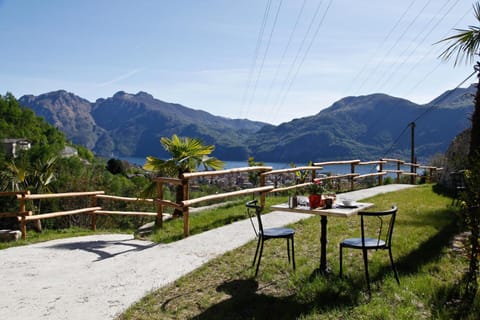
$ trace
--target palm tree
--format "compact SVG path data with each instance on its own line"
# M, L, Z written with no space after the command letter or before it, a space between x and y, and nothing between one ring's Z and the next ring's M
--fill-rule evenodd
M472 122L468 161L469 170L467 170L465 176L467 187L462 197L467 207L464 218L468 229L471 233L470 237L469 268L466 279L467 281L463 300L470 305L476 294L478 286L477 279L477 275L479 267L478 262L478 258L480 254L479 232L480 216L480 166L479 162L480 156L480 84L477 84L477 90L474 101L474 110L471 121ZM441 54L440 57L446 60L448 60L455 56L454 67L463 60L467 63L472 63L477 55L480 55L480 3L478 0L473 6L475 17L479 26L471 26L467 29L456 29L456 34L440 41L441 42L452 42ZM478 78L480 79L480 62L477 61L474 68Z
M53 192L52 185L56 178L54 171L56 159L55 157L44 160L39 160L31 166L24 156L16 162L12 160L5 168L0 174L2 185L0 185L0 190L11 191L31 191L35 193L41 193L45 192L49 193ZM41 210L41 199L31 201L33 202L33 208L38 214ZM41 220L35 220L33 223L35 229L40 232L42 228Z
M467 29L456 29L457 33L440 41L441 42L452 42L439 56L445 60L449 60L455 57L454 66L463 61L467 63L472 63L477 55L480 55L480 2L476 2L473 6L474 14L479 26L471 26ZM480 86L477 84L477 90L474 101L474 112L471 120L472 124L469 157L472 161L473 156L480 156ZM480 77L480 62L476 62L474 69L479 74L476 76Z
M181 138L174 134L171 139L164 137L161 138L160 142L164 148L172 157L166 161L149 155L143 169L151 171L157 176L164 176L181 178L184 173L193 172L197 171L199 167L203 166L205 170L211 169L216 170L223 169L224 163L216 158L208 156L214 151L214 145L206 146L197 138ZM184 200L183 190L182 186L176 186L176 202L179 203ZM152 194L156 184L152 183L142 194ZM183 211L176 209L173 216L181 216Z

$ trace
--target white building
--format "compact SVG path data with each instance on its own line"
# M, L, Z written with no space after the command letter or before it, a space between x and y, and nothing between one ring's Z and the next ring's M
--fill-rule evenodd
M7 139L0 139L0 143L4 146L7 156L12 156L16 158L21 150L29 150L31 147L31 142L25 139L5 138Z

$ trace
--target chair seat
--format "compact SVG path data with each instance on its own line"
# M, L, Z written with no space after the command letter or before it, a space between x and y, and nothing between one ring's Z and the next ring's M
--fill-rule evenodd
M264 229L263 232L263 236L266 237L275 238L280 237L278 238L284 237L291 236L295 234L295 232L293 229L289 228L284 228L281 227L277 228L272 228Z
M292 262L293 270L295 270L294 236L295 232L294 229L281 227L268 228L264 229L261 216L262 207L257 204L259 200L254 200L247 202L246 207L251 220L251 217L249 209L255 209L255 213L258 221L258 233L256 230L253 222L251 221L254 228L255 232L258 237L257 245L252 265L253 267L257 261L255 273L255 277L257 276L263 252L264 242L270 239L278 239L282 238L286 239L288 260Z
M368 248L372 248L383 247L386 245L385 241L377 239L378 238L365 238L365 247ZM362 248L362 238L350 238L342 241L342 245L346 247L355 248Z

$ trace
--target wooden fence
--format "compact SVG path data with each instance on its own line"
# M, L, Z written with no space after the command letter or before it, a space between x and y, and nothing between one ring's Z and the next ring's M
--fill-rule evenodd
M15 196L19 202L19 212L0 213L0 218L16 217L19 222L22 235L22 239L26 239L27 231L26 224L30 221L37 221L45 219L78 214L87 214L91 215L91 224L92 230L96 231L97 215L117 215L140 216L153 216L157 217L156 221L157 225L161 225L161 220L170 218L170 214L155 212L133 211L121 211L105 210L97 204L99 199L114 201L131 202L141 202L154 203L155 199L147 199L123 197L105 195L103 191L91 191L89 192L75 192L65 193L43 194L32 194L29 192L0 192L0 196ZM33 214L32 210L26 211L27 201L47 199L53 198L90 198L90 206L70 210Z
M255 166L225 170L185 173L179 178L162 177L156 178L157 186L157 197L153 199L146 199L122 197L107 195L102 191L79 192L48 194L31 194L27 192L0 192L0 196L16 196L20 205L19 212L9 213L0 213L0 217L18 217L22 234L22 239L26 239L26 222L31 221L37 221L43 219L78 214L91 214L92 229L96 230L97 215L155 216L157 226L162 227L164 219L168 219L170 215L164 212L164 207L170 207L183 211L184 237L189 236L189 207L202 202L252 194L260 194L261 203L264 207L266 194L291 190L305 187L316 180L329 181L346 181L351 190L355 190L355 181L366 178L378 178L378 185L383 185L385 175L392 174L396 175L396 183L400 182L402 176L418 177L417 169L424 169L426 173L426 180L431 181L434 175L440 168L409 163L396 159L380 159L380 160L363 162L359 160L336 161L313 163L315 165L276 170L266 166ZM251 173L258 175L260 179L260 186L254 186L233 191L207 195L195 198L190 198L190 184L193 179L203 177L222 176L236 174L241 175ZM26 210L26 201L39 199L60 198L67 198L70 197L85 197L90 198L90 206L71 210L36 214ZM156 203L157 212L129 211L120 211L106 210L96 202L100 199L105 200L131 202L136 201ZM178 186L182 188L184 200L178 203L164 199L164 185ZM296 179L288 185L267 184L270 178L281 175L301 173L304 179ZM325 168L334 165L350 165L350 171L327 176L323 174L317 175ZM355 171L358 166L375 165L378 172L362 174ZM384 169L388 163L393 163L396 169ZM408 166L411 170L402 170L402 166Z
M261 198L261 205L265 207L265 200L266 194L301 188L311 184L316 179L325 181L332 180L347 180L350 185L350 190L355 190L355 182L361 179L374 177L378 179L378 185L382 185L384 181L384 176L391 174L396 174L396 182L400 183L402 176L418 176L417 169L422 168L427 169L426 181L431 181L434 173L442 168L423 166L413 163L407 163L401 160L395 159L379 159L381 160L363 162L359 160L334 161L314 163L313 166L306 166L276 170L271 167L257 166L229 169L231 170L206 171L186 173L180 178L169 178L163 177L157 178L159 208L159 212L163 212L163 206L169 206L182 211L183 215L184 231L184 237L189 236L189 207L202 202L212 200L218 200L236 196L259 193ZM202 177L227 175L245 173L249 172L259 173L260 179L260 186L230 192L226 192L190 199L189 187L191 179ZM308 180L286 186L267 185L267 177L296 172L308 172L307 176ZM171 184L182 187L184 200L178 203L163 199L163 187L167 184ZM331 165L350 165L350 172L318 177L316 174ZM356 167L364 165L377 165L377 172L362 174L355 172ZM394 163L396 170L383 169L390 163ZM409 166L410 170L402 170L402 166Z

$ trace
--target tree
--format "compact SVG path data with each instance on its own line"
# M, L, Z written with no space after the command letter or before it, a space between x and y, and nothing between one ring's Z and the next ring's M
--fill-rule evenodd
M456 29L457 33L440 41L441 42L449 42L451 43L439 56L445 60L449 60L455 57L454 66L463 61L467 63L473 63L476 56L480 54L480 2L476 2L473 6L475 17L479 25L477 26L471 26L467 29ZM471 136L469 152L469 158L471 158L480 155L480 87L477 83L477 90L474 101L474 110L471 121L472 123ZM474 69L477 73L477 77L480 77L480 62L477 61Z
M477 274L479 269L478 260L480 253L479 233L480 213L480 104L480 84L477 84L477 89L474 101L474 110L471 121L470 144L468 158L468 169L465 173L466 191L461 195L466 208L464 215L465 224L470 232L469 257L469 270L467 274L465 295L463 301L467 305L471 305L476 294L478 286L477 279ZM476 56L480 54L480 1L477 1L473 6L475 17L479 26L471 26L467 29L456 29L457 33L440 41L452 43L441 53L440 57L446 60L448 60L455 56L454 67L463 60L468 63L472 63ZM480 62L477 61L474 68L478 78L480 79Z
M256 172L249 172L248 175L248 179L251 184L252 182L252 185L256 186L259 184L260 180L260 173L255 171ZM254 157L249 157L247 160L248 165L249 167L260 166L264 166L264 162L259 162L255 161Z
M205 146L198 138L180 137L174 134L171 139L164 137L161 138L160 142L164 148L172 157L167 160L160 159L152 156L147 157L144 169L151 171L157 176L162 176L182 178L183 173L193 172L197 171L199 167L203 166L205 170L212 169L214 170L223 169L224 163L216 158L209 155L214 151L214 145ZM176 187L176 203L181 203L184 199L183 189L181 185ZM156 185L153 183L147 188L143 194L152 194ZM182 210L175 209L174 216L178 217L182 215Z
M122 160L118 159L113 159L108 160L106 168L109 172L115 175L116 174L125 174L126 171L125 166Z
M57 158L50 158L45 161L39 160L31 165L23 157L16 161L16 162L12 160L0 174L2 182L1 189L7 191L30 191L34 193L52 192L52 184L55 180L54 167ZM41 199L37 199L33 201L33 210L39 213L41 209ZM35 220L34 226L37 231L42 231L41 220Z

